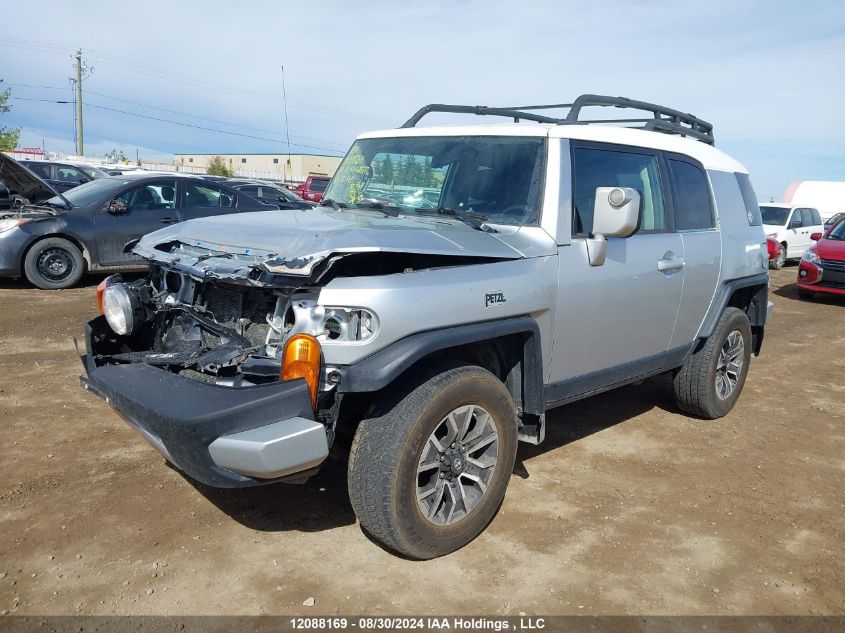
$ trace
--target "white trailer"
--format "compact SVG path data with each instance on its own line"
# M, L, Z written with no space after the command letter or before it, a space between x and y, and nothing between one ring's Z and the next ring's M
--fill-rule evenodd
M818 209L824 222L835 214L841 212L845 212L845 181L798 181L791 184L787 189L784 195L784 203L792 205L804 205Z

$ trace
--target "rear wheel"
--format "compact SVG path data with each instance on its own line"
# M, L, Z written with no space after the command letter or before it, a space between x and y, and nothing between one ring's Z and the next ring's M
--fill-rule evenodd
M349 467L349 492L353 508L364 530L389 549L414 559L430 559L460 549L482 532L495 515L502 502L515 460L517 443L516 414L510 395L500 380L480 367L449 364L427 370L404 381L399 387L400 399L381 415L361 422L352 445Z
M751 327L747 315L740 309L728 307L723 312L711 335L697 351L690 355L684 364L675 374L673 382L676 401L679 407L688 413L707 419L714 419L724 416L733 408L742 390L749 368L751 353Z
M80 248L64 238L48 238L38 242L30 248L26 255L24 262L24 272L27 279L38 288L45 289L59 289L72 287L78 282L84 273L85 264Z

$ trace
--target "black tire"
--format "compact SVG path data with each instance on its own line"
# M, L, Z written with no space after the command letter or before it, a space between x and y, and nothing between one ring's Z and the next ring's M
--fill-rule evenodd
M34 285L42 289L60 289L72 287L79 281L85 270L85 261L79 248L71 242L63 238L51 237L37 242L29 249L24 260L24 272L27 279Z
M786 262L786 245L781 243L781 249L777 257L769 261L769 265L771 269L778 270L782 268Z
M716 419L724 416L733 408L741 393L749 369L751 353L751 326L747 315L740 309L728 307L723 312L712 333L697 350L692 353L681 368L675 372L673 383L676 402L681 409L690 414L707 419ZM722 398L718 392L722 387L717 384L721 354L728 338L734 332L738 332L742 341L742 366L736 374L736 380L732 390Z
M360 422L350 452L348 486L351 503L363 529L388 549L412 559L430 559L450 553L469 543L485 529L500 508L514 466L517 444L517 428L514 404L505 386L491 373L477 366L444 363L428 367L401 379L399 385L389 387L389 394L377 416ZM466 514L451 524L437 524L424 515L416 495L422 476L417 468L430 446L430 438L441 426L450 413L466 405L481 407L488 413L497 433L495 449L496 461L485 490ZM447 479L445 485L457 490L461 484ZM450 473L437 471L431 477L452 477ZM458 497L452 496L453 505L458 506Z

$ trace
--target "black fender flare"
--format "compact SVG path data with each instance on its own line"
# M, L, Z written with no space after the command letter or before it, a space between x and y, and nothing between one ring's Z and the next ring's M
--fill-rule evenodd
M543 368L540 333L536 320L529 316L520 316L501 320L482 322L416 333L399 340L379 351L354 364L339 368L341 378L338 388L339 393L373 392L385 387L416 363L433 353L466 344L486 341L513 335L522 335L523 346L522 369L522 398L521 407L526 414L542 415L545 411Z

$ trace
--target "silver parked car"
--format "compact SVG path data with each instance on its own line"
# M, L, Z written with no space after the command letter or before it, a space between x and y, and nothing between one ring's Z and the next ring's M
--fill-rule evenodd
M102 315L87 323L84 387L103 397L173 464L190 476L214 487L236 487L305 479L319 468L339 433L354 435L349 456L348 493L363 528L390 550L421 560L449 553L473 540L496 514L505 494L520 441L539 444L545 437L546 414L551 408L662 373L672 374L678 407L705 420L727 415L741 394L752 354L759 354L768 312L768 256L759 210L745 167L713 147L712 126L696 117L644 102L586 94L571 105L567 117L557 118L532 110L427 105L400 129L363 134L354 142L316 210L222 216L183 222L146 235L133 248L152 265L149 277L129 282L109 277L98 290ZM430 111L506 116L523 122L492 125L417 128L418 121ZM620 126L587 124L586 108L626 107L647 113Z

